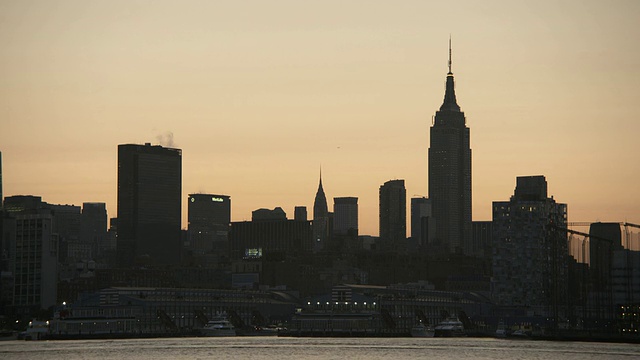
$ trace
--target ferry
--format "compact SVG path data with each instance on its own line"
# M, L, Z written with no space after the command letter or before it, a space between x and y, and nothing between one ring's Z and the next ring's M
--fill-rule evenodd
M232 323L224 317L217 317L207 322L207 324L202 328L200 330L201 335L211 337L236 336L236 330Z

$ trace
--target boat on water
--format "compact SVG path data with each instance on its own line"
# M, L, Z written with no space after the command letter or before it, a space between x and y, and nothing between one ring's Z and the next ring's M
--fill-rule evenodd
M434 330L436 337L457 337L466 336L463 323L457 318L448 318L437 325Z
M236 330L232 323L225 317L217 317L207 322L200 330L201 335L206 336L214 337L231 336L236 336Z
M411 328L411 336L414 337L434 337L435 333L434 329L431 326L423 324L424 323L420 323Z
M22 340L39 340L46 339L49 334L49 321L40 321L35 319L29 322L28 328L24 331L18 334L17 339Z
M498 325L498 326L495 333L495 337L500 338L505 338L507 335L507 329L504 323L502 322L501 321Z
M510 337L521 338L526 338L530 336L530 332L529 332L524 329L518 329L510 334Z
M286 328L271 325L265 327L257 326L253 326L236 329L237 336L277 336L282 331L286 331Z

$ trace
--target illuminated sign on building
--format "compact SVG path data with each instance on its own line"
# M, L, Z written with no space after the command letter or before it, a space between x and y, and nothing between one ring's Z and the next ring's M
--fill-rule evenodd
M248 258L258 258L262 257L262 248L248 248L250 249L245 249L245 257Z
M222 198L216 197L212 197L211 200L215 202L224 202L224 199Z

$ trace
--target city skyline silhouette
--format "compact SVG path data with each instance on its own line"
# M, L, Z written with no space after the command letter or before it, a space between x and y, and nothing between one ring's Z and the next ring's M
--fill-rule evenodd
M549 195L568 205L569 221L608 221L640 223L640 166L635 149L640 128L638 103L640 51L636 21L640 8L635 2L538 4L460 2L459 7L413 2L398 4L359 2L344 4L253 3L247 7L225 2L216 4L157 2L152 7L124 2L114 6L100 3L38 2L32 7L19 3L0 3L0 89L4 106L0 106L0 145L4 196L37 194L50 203L79 205L85 202L106 202L109 217L117 217L117 145L151 142L183 150L182 227L186 227L188 193L207 192L232 196L232 221L249 220L254 209L282 207L292 219L295 206L306 206L310 214L318 182L318 167L322 164L324 188L331 211L333 197L359 197L360 234L378 235L378 187L390 179L405 179L408 206L411 196L428 194L427 155L431 122L444 97L448 38L452 33L457 94L471 130L473 220L491 220L491 201L509 200L518 175L544 175L549 183Z

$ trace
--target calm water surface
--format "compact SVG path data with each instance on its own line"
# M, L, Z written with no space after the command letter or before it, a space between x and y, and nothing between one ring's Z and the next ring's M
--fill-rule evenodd
M93 359L175 360L186 359L400 359L524 359L640 359L640 346L631 344L584 343L468 338L289 338L267 337L234 337L230 338L190 338L68 341L0 341L0 359L35 359L58 360Z

